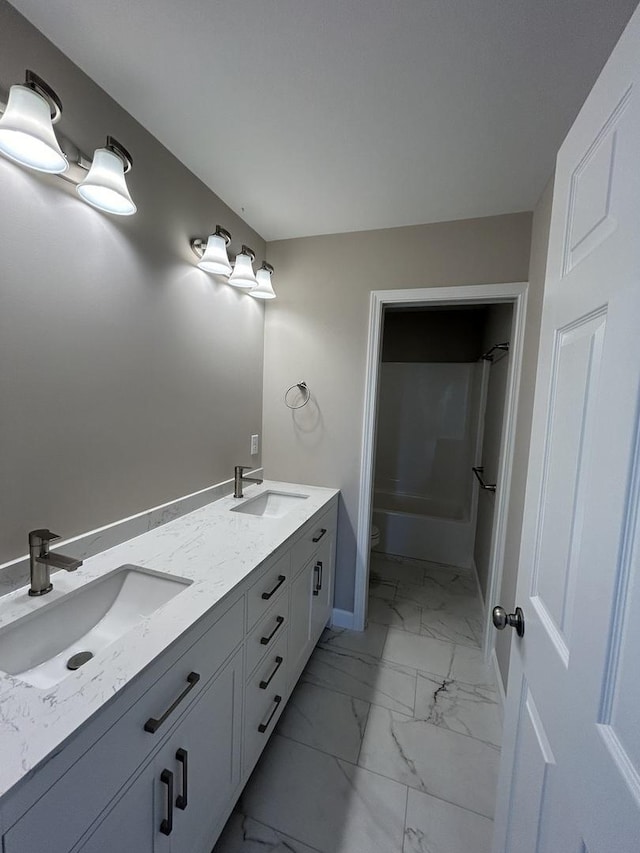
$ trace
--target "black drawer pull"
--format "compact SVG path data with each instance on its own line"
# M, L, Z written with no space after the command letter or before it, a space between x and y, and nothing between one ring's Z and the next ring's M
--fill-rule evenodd
M276 619L276 625L272 632L266 637L261 637L259 642L263 645L267 645L273 638L277 632L284 622L284 617L278 616Z
M314 572L314 582L312 594L314 596L318 596L320 588L320 570L321 564L318 560L314 566L313 570Z
M328 529L324 529L322 527L318 536L312 538L312 542L315 543L319 542L324 535L326 534L327 530Z
M174 784L173 786L174 777L172 772L164 768L160 776L160 780L162 783L167 785L167 817L162 820L160 826L160 832L167 836L171 834L173 827L173 800Z
M144 726L144 731L151 733L155 733L176 708L184 699L187 695L200 680L200 675L195 672L190 672L187 677L188 686L183 691L167 710L158 718L149 717Z
M264 680L260 681L259 685L260 689L266 689L276 674L280 667L283 662L283 656L276 656L275 661L275 666L273 670L266 681Z
M263 592L261 598L264 600L269 600L286 580L286 576L282 575L278 575L278 581L274 587L270 592Z
M178 809L185 810L188 804L188 751L182 748L179 748L176 753L176 760L182 764L182 793L176 797L175 804Z
M281 695L276 695L274 698L274 706L265 723L259 723L258 730L261 734L262 733L266 732L277 710L282 699Z

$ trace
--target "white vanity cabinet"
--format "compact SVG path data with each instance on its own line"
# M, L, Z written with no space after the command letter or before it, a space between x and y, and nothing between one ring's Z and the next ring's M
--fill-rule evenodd
M276 724L294 685L331 614L337 509L335 497L306 524L162 654L57 751L1 800L2 853L209 853Z
M147 853L207 853L211 848L211 837L226 815L228 803L234 797L240 782L242 675L242 649L239 649L191 708L175 731L149 763L106 811L104 818L91 828L90 833L75 850L79 853L110 853L114 851Z
M317 520L313 518L304 528L292 549L291 614L289 636L289 659L288 676L289 688L293 689L311 653L330 617L332 608L337 515L335 507Z

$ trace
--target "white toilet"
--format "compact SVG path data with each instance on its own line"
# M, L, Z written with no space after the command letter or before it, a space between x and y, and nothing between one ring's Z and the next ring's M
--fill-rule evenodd
M370 541L370 546L371 550L378 548L380 544L380 533L379 529L376 525L372 524L371 526Z

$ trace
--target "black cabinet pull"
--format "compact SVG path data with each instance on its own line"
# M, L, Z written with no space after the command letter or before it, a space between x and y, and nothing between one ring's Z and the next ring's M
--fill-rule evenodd
M319 561L315 563L313 571L314 571L314 584L312 594L314 596L318 596L320 588L320 571L319 566L321 565Z
M182 793L176 797L175 804L178 809L185 810L188 804L188 754L186 749L179 748L176 753L176 760L182 764Z
M315 543L319 542L324 535L326 534L327 530L328 529L324 529L322 527L318 536L312 538L312 542Z
M183 691L167 710L158 718L149 717L144 726L144 731L151 733L155 733L176 708L185 698L187 695L200 680L200 675L195 672L190 672L187 677L188 686Z
M318 561L317 564L319 572L318 590L319 592L322 588L323 582L323 565L322 561Z
M276 656L275 661L275 666L271 673L266 681L264 680L260 681L259 685L260 689L266 689L276 674L280 667L283 662L283 656Z
M284 582L286 579L286 575L279 575L278 580L276 584L273 589L269 592L263 592L261 598L264 600L269 600L275 593Z
M262 733L266 732L277 710L282 699L281 695L276 695L273 700L274 706L271 711L265 723L260 723L258 727L258 732Z
M167 836L171 834L173 827L173 801L174 785L173 783L174 777L172 772L164 768L160 776L160 781L167 786L167 817L162 820L160 826L160 832Z
M276 619L276 625L271 633L266 637L261 637L259 642L263 645L267 645L273 638L277 632L284 622L284 617L278 616Z

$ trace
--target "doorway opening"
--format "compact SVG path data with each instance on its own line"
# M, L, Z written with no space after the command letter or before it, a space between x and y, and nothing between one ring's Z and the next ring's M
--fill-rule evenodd
M367 619L371 559L379 561L384 553L395 558L456 566L478 576L483 610L474 629L487 661L493 656L492 603L496 603L501 582L524 327L526 282L400 291L375 291L371 295L367 373L364 414L354 616L354 629L363 630Z

